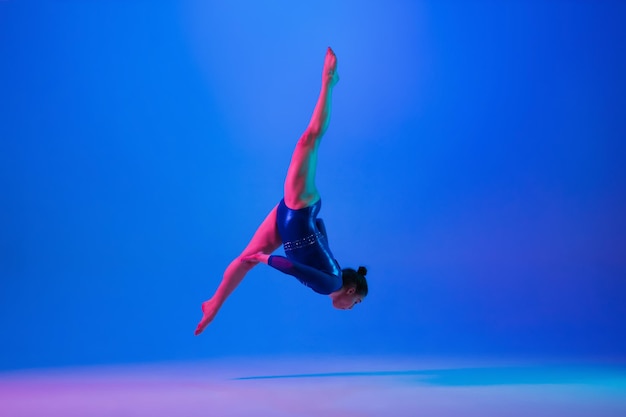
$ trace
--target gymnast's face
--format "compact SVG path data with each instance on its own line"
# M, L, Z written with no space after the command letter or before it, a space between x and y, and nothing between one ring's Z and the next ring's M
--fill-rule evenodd
M357 304L363 301L363 296L356 294L356 291L354 287L349 288L340 290L340 292L337 296L333 298L333 306L338 309L344 310L348 310L353 308Z

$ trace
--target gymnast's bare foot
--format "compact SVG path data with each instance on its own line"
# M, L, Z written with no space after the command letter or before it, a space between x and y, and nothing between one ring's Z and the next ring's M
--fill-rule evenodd
M323 71L323 81L325 85L332 87L339 81L339 77L337 71L337 59L335 54L333 50L329 47L328 47L325 59Z
M206 327L210 324L218 312L219 308L214 301L211 299L203 302L202 307L203 316L196 329L194 333L196 336L202 333Z

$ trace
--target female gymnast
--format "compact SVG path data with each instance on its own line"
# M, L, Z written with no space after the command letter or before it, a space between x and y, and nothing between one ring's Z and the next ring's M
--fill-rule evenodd
M367 294L366 268L361 266L356 270L348 268L342 270L329 249L327 234L322 220L316 217L320 210L321 200L315 182L318 146L329 124L332 91L338 80L336 56L329 46L326 53L322 77L321 91L308 127L298 141L292 156L284 185L284 198L273 209L258 228L248 245L239 256L232 261L224 272L223 278L213 297L202 304L203 316L195 331L197 336L210 324L225 301L250 270L259 263L264 263L282 272L293 276L319 294L329 295L335 308L346 310L361 302ZM270 255L283 243L286 256Z

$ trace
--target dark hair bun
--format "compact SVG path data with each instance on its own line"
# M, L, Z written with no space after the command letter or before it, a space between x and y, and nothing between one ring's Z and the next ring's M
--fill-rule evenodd
M367 273L367 269L363 266L359 266L357 272L359 274L365 277Z

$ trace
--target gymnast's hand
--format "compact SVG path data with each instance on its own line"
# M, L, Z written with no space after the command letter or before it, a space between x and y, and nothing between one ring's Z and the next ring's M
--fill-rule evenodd
M260 252L250 255L244 256L241 258L241 262L251 263L252 264L256 264L261 263L268 264L269 256L271 255L261 252Z

